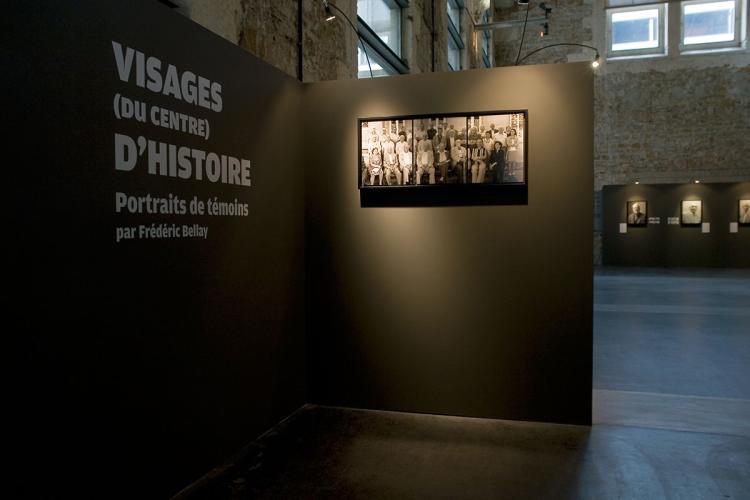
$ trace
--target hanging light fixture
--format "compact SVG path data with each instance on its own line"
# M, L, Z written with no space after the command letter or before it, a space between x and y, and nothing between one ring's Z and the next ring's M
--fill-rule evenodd
M555 43L557 44L552 44L541 47L530 52L516 62L516 65L518 65L525 60L536 53L549 48L560 46L577 46L581 47L588 48L595 51L595 55L594 59L591 64L593 68L599 67L600 63L600 57L598 49L595 47L588 45L576 43Z

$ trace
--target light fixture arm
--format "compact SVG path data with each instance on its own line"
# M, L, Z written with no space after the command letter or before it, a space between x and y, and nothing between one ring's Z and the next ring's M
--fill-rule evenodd
M339 14L340 13L349 24L357 36L362 46L362 49L366 57L371 78L373 78L373 74L371 65L368 53L367 53L364 41L361 36L359 31L345 13L333 3L327 0L323 0L324 7L329 7L336 10Z
M597 60L599 57L599 50L595 47L588 45L576 43L556 43L541 47L530 52L524 56L524 57L517 61L515 65L518 65L525 60L536 53L549 48L559 46L577 46L591 49L595 51Z

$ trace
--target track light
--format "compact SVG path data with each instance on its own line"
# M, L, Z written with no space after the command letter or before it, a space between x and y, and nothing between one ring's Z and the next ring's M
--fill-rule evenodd
M539 8L543 10L545 14L545 18L548 18L552 11L552 8L547 7L545 2L541 2L539 5Z
M326 22L330 22L336 18L336 16L332 11L329 5L327 0L323 0L323 3L325 11L326 18L325 19Z
M595 53L595 57L591 64L593 68L599 67L600 63L600 58L598 49L596 47L584 44L574 43L556 43L554 44L546 45L532 51L528 53L523 57L518 60L515 65L518 65L522 62L538 52L547 49L554 47L565 46L573 46L587 48L593 50Z
M326 16L325 22L329 22L337 18L333 11L334 10L340 14L346 21L358 38L362 47L362 50L367 60L370 76L372 79L373 75L372 66L367 51L365 43L358 29L347 15L338 7L333 3L328 0L322 0Z

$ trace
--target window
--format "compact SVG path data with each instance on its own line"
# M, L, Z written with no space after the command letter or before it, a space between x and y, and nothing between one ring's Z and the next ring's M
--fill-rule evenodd
M666 54L666 15L667 7L665 3L649 5L607 9L607 36L608 44L607 53L609 58L655 56Z
M372 69L372 76L385 76L410 72L407 64L400 58L401 50L401 9L408 6L408 0L357 0L357 28L365 44L366 54L369 58ZM358 78L370 78L370 71L367 60L361 46L358 46Z
M681 2L681 50L705 50L740 47L742 43L742 37L743 1L739 0L694 0Z
M370 78L370 66L372 69L372 77L380 77L399 74L400 72L394 67L384 58L370 45L365 43L367 54L367 58L362 51L362 46L358 44L358 78ZM369 58L369 66L368 63L368 56Z
M401 12L400 7L395 1L381 0L357 0L357 15L396 55L400 56L401 52Z
M492 67L490 63L490 52L491 36L490 31L483 31L481 34L481 58L484 65L486 68ZM482 18L482 22L486 24L490 23L490 16L489 10L484 13Z
M447 0L448 18L448 64L451 70L456 71L461 70L461 56L464 45L461 34L461 13L463 6L463 0Z
M451 70L456 71L461 70L461 50L456 44L453 38L448 38L448 63Z

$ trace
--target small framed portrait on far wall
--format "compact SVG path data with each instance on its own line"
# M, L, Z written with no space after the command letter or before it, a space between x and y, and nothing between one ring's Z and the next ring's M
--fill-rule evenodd
M632 227L645 226L647 225L647 202L642 200L627 201L627 225Z
M738 207L738 221L739 225L750 226L750 199L745 199L743 200L739 200Z
M702 223L702 200L683 200L681 203L681 224L684 226L696 226Z

